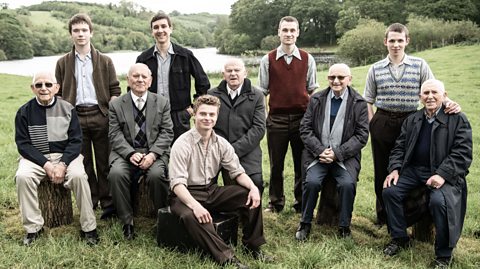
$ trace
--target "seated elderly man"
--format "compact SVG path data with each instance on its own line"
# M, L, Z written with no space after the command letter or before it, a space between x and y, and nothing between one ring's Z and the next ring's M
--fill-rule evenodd
M296 239L302 241L307 239L309 235L315 207L325 179L330 176L336 181L340 204L340 213L338 233L340 237L347 237L351 236L350 226L356 190L356 184L360 170L361 150L366 144L368 139L368 123L367 104L358 92L350 86L351 78L350 68L345 64L334 64L330 68L327 76L329 87L311 96L306 112L301 122L300 129L300 134L305 147L302 158L302 162L306 171L306 177L303 184L302 209L302 215L299 227L295 235Z
M170 106L168 100L164 97L148 91L152 81L151 73L147 66L139 63L130 67L127 77L128 86L132 89L122 96L111 101L109 105L109 137L111 145L111 151L109 159L111 169L108 176L114 204L116 208L118 216L123 223L123 231L125 239L130 240L134 239L133 213L131 189L140 174L144 174L155 209L166 207L169 185L166 170L168 166L170 147L173 137L173 126L170 114Z
M472 160L472 132L471 127L464 113L454 114L446 114L442 104L446 96L443 82L433 79L424 82L421 88L420 99L424 108L409 116L403 123L400 135L390 156L389 173L384 182L383 197L392 241L384 248L384 254L390 256L396 255L400 250L410 246L410 240L408 236L403 204L405 198L411 190L426 185L429 189L429 207L435 227L435 259L432 263L434 267L446 268L450 264L453 250L461 234L466 207L466 176Z
M88 244L93 245L98 243L98 235L96 229L96 221L92 206L90 190L83 164L83 156L81 155L82 135L75 108L66 101L54 97L59 88L53 73L47 72L39 72L34 76L31 88L36 97L27 102L18 110L15 120L15 141L19 152L21 156L15 178L23 225L27 233L23 241L24 245L29 245L38 238L43 229L44 220L39 207L37 188L42 180L49 180L56 184L63 184L64 188L71 189L75 193L76 201L80 214L81 233Z

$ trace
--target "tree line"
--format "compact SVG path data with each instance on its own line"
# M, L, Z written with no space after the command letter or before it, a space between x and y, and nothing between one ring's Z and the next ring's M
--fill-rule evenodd
M220 53L236 55L274 49L280 44L277 35L278 21L285 15L295 16L299 21L301 34L297 42L301 47L338 46L337 55L343 58L352 65L367 64L379 59L385 52L382 40L386 26L394 22L399 22L407 25L411 32L411 43L408 47L409 52L459 43L480 43L480 31L478 25L480 21L480 0L427 0L421 1L409 0L239 0L232 5L231 15L213 15L206 13L185 15L177 11L170 13L174 26L172 40L185 46L199 48L214 45ZM64 53L72 48L66 24L69 18L79 12L89 13L94 23L94 33L92 42L100 51L107 52L118 50L143 50L153 43L150 33L149 22L154 13L135 3L123 0L118 5L112 4L105 5L74 2L46 2L15 10L0 10L0 23L5 26L0 29L0 60L13 59L22 59ZM31 21L31 13L40 11L46 12L64 24L60 28Z

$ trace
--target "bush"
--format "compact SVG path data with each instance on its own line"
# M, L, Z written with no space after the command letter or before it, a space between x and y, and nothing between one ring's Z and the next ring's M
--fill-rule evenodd
M339 42L338 55L343 58L348 59L351 65L365 65L381 59L385 51L385 48L383 43L385 27L384 24L371 19L360 19L359 23L355 29L348 31L340 38Z
M6 55L4 51L0 49L0 61L3 61L8 60Z
M270 35L265 37L261 40L260 49L262 50L266 50L270 51L270 50L274 49L279 46L279 37L276 35Z

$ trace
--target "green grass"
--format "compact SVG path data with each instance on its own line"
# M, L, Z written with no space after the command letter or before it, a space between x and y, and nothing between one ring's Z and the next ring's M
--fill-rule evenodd
M30 14L29 18L32 23L36 26L47 26L64 30L64 29L67 25L66 23L52 16L52 13L49 11L30 11L31 16Z
M24 233L21 223L13 179L17 164L16 160L18 156L14 142L13 118L18 107L29 99L32 95L29 89L30 78L0 74L2 103L0 113L0 268L183 268L216 268L216 264L197 253L183 253L158 247L155 241L155 219L135 219L138 237L132 242L125 242L122 237L121 226L118 221L98 221L101 243L94 247L87 247L79 238L78 211L75 211L74 224L48 230L32 247L23 247L20 243ZM238 257L253 268L427 268L434 254L432 244L416 242L415 247L401 253L398 257L386 258L381 254L382 246L390 240L385 227L378 229L371 223L375 219L373 181L373 173L370 144L363 150L362 169L358 186L352 223L353 240L342 240L335 237L336 228L314 225L310 239L304 243L295 242L294 235L300 217L291 210L293 199L293 168L288 154L285 172L287 201L286 210L279 214L264 214L264 224L267 243L263 249L276 257L276 263L266 264L254 260L237 248ZM480 151L478 146L480 127L480 90L480 46L456 46L427 51L416 55L425 58L429 63L437 78L444 81L450 98L461 104L463 110L467 115L473 128L474 150L474 160L468 177L469 187L468 210L462 237L455 252L455 262L452 268L480 268L480 241L472 236L475 230L480 230L480 184L478 180L480 174L478 160ZM368 67L353 68L353 86L362 93ZM262 144L264 151L263 165L265 182L269 179L268 156L265 138ZM322 89L326 87L326 71L318 74L317 79ZM211 81L211 85L218 85L219 77ZM255 85L258 78L251 77ZM267 195L262 202L267 203ZM125 89L125 80L121 85Z

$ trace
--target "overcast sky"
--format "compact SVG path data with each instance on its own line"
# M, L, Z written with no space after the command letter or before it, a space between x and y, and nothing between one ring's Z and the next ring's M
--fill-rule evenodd
M131 1L147 8L154 12L161 10L169 13L175 10L185 14L194 13L207 12L213 14L230 14L230 7L237 0L165 0L142 1L137 0ZM42 0L0 0L0 3L8 2L9 8L13 9L22 6L28 6L34 4L42 3ZM119 0L78 0L75 2L92 2L102 4L112 3L116 4L120 2Z

